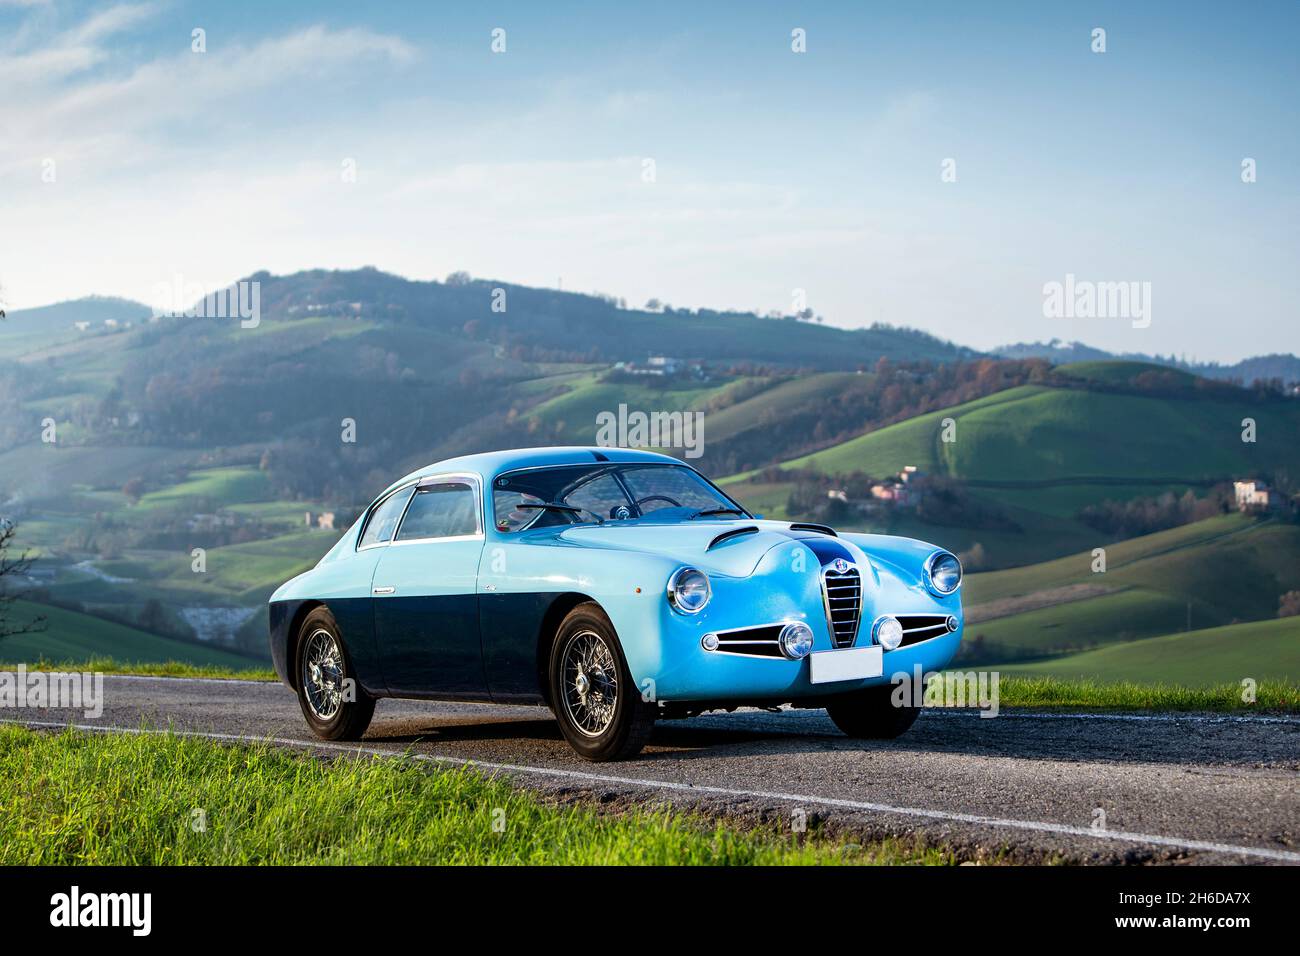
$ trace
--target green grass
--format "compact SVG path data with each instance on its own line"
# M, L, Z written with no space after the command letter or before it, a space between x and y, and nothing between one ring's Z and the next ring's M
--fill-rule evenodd
M859 847L813 835L798 836L777 828L741 830L680 812L634 807L622 813L599 813L587 806L559 806L471 770L438 768L412 761L362 756L327 761L261 745L230 746L167 734L103 735L67 731L53 735L5 725L0 728L0 865L353 864L586 864L717 865L863 863L953 863L951 854L890 841Z
M144 495L136 507L145 510L206 502L214 508L236 503L265 501L269 493L269 483L265 474L252 467L224 467L194 470L185 481Z
M999 704L1003 707L1111 712L1223 712L1241 715L1254 714L1295 713L1300 710L1300 685L1295 681L1262 681L1257 684L1255 703L1246 703L1242 698L1243 687L1238 683L1220 683L1191 686L1168 683L1143 683L1125 679L1109 680L1033 675L1022 669L999 669Z
M131 660L159 664L171 662L236 670L256 666L256 660L217 648L170 639L90 615L57 607L16 600L9 608L11 621L22 622L45 616L45 630L29 634L13 635L0 639L0 659L16 663L49 660L78 660L107 657L123 661Z
M228 666L191 663L173 660L161 662L125 660L109 657L85 658L57 660L38 659L34 661L11 662L0 666L11 668L18 663L24 663L29 671L58 672L96 672L106 674L190 678L250 680L277 682L278 678L272 669L250 663L243 666ZM4 646L0 644L0 660L4 655Z
M1030 663L998 667L999 671L1019 676L1047 676L1108 682L1163 682L1198 688L1226 685L1240 690L1240 681L1247 678L1291 685L1291 709L1295 709L1295 685L1300 682L1300 618L1292 617L1203 629L1114 644L1076 654Z

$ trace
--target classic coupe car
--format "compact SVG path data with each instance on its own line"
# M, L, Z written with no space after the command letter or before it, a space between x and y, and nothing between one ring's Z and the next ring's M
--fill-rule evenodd
M690 466L658 453L610 448L539 448L462 457L421 468L386 489L313 569L282 585L270 599L270 644L277 674L298 695L308 725L325 739L357 739L366 731L380 696L548 705L572 748L591 761L627 758L643 748L655 720L743 706L825 708L836 725L850 736L886 738L904 733L919 713L919 694L896 694L892 674L918 675L940 669L953 657L961 637L961 565L950 552L912 539L835 531L820 525L759 519Z

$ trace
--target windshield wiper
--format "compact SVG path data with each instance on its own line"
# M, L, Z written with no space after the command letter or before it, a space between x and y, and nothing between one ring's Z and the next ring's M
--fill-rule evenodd
M702 517L726 514L733 514L739 516L745 516L746 512L737 508L723 507L698 511L690 516L690 520Z
M521 509L542 509L555 510L580 515L584 512L591 514L597 524L603 524L604 520L600 515L588 509L557 503L546 502L544 503L520 503L514 507Z

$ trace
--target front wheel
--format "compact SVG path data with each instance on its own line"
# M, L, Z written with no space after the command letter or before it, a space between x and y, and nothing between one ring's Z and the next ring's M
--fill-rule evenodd
M922 708L908 705L902 706L896 705L892 698L894 689L893 685L879 685L848 694L827 706L827 713L839 729L849 736L862 739L895 739L908 730L919 716Z
M592 761L608 761L632 757L641 750L649 737L656 717L656 706L643 700L633 682L612 624L597 604L585 603L575 608L562 622L552 646L549 665L551 699L562 733L578 754Z
M327 740L359 740L371 722L376 702L361 689L352 672L336 622L327 608L319 607L309 613L302 626L295 656L298 694L301 708L309 726L316 735Z

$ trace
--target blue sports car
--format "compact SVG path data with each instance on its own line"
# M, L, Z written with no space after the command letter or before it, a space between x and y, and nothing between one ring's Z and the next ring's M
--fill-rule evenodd
M270 599L270 644L277 673L298 695L308 725L326 739L357 739L366 731L380 696L549 705L572 748L592 761L625 758L641 750L656 720L744 706L824 707L839 728L855 737L897 737L919 713L920 693L898 693L890 678L904 673L910 680L945 666L957 650L962 626L960 563L950 552L912 539L837 532L826 526L759 519L695 470L676 459L649 452L611 448L538 448L461 457L419 469L387 488L314 568L282 585Z

